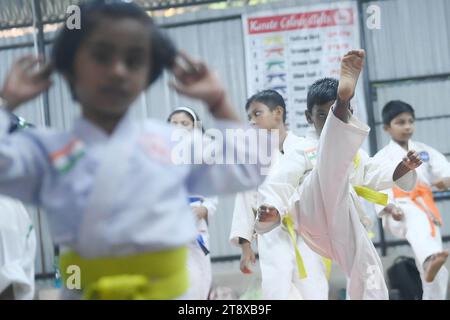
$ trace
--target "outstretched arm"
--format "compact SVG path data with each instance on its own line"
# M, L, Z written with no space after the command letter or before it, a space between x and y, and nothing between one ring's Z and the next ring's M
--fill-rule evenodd
M48 79L50 70L49 67L43 69L35 70L36 65L39 63L39 59L28 56L22 58L15 62L7 77L0 93L5 105L1 106L0 111L0 193L16 198L28 203L37 204L39 203L40 188L45 171L48 169L48 158L43 147L39 143L35 135L30 132L20 132L10 135L8 133L11 123L10 111L12 111L21 104L35 97L44 91L49 87L50 83Z

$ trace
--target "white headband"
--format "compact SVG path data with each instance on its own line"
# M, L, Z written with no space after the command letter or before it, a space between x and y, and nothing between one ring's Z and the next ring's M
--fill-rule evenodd
M198 118L194 111L191 109L187 107L179 107L172 111L170 118L172 115L178 112L183 111L191 115L194 120L194 124L198 122Z

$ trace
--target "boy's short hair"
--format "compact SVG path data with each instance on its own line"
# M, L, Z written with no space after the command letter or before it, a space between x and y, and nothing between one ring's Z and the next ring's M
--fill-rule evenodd
M312 112L314 105L321 105L333 100L337 100L337 94L339 82L336 78L331 78L325 77L327 78L322 78L316 81L309 87L307 95L307 111Z
M382 112L382 116L383 124L386 125L390 125L391 121L400 114L406 112L411 114L414 119L415 119L415 112L412 106L405 102L398 100L394 100L390 101L383 107Z
M79 5L81 23L80 28L69 29L66 23L59 33L56 37L52 52L52 61L56 70L63 74L74 75L73 67L76 54L81 44L97 26L101 17L124 18L133 18L142 21L150 31L151 53L151 69L148 80L149 85L158 79L165 67L171 67L174 62L176 54L176 50L173 44L162 32L156 25L151 17L140 7L136 4L117 0L90 0Z
M247 112L250 107L251 103L256 102L262 103L268 107L272 112L279 105L283 110L283 123L287 122L286 121L286 106L284 98L275 90L264 90L255 94L248 99L245 106Z

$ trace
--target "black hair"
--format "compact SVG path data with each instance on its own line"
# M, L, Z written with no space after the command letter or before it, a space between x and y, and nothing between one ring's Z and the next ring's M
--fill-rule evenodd
M337 99L337 94L339 82L336 78L329 78L325 77L327 78L322 78L316 81L309 87L307 95L307 111L312 112L314 105L322 105L330 101Z
M268 107L272 112L279 105L283 110L283 123L287 122L286 121L286 106L284 98L275 90L264 90L255 94L248 99L245 106L247 112L250 107L251 103L256 102L262 103Z
M79 5L81 23L80 28L69 28L66 22L57 36L54 43L51 57L53 65L57 71L63 74L74 75L74 62L76 54L83 41L95 30L101 17L124 18L132 18L143 21L143 23L150 32L151 53L151 71L149 74L148 85L152 84L161 74L164 68L172 67L177 53L174 45L154 22L152 18L139 6L136 4L119 0L90 0Z
M411 114L414 119L415 119L415 112L412 106L405 102L398 100L392 100L394 101L390 101L383 107L382 112L382 116L383 124L386 125L390 125L391 121L397 116L402 113L406 112Z

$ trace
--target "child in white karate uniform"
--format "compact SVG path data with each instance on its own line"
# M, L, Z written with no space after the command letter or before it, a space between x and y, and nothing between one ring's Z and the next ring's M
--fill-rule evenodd
M280 225L268 232L257 236L258 249L262 280L262 294L264 299L291 299L324 300L328 299L328 290L327 269L323 258L311 250L294 230L292 239L286 227ZM299 149L305 148L305 139L297 136L286 129L286 106L283 97L274 90L264 90L250 97L246 104L246 110L251 124L259 128L273 131L278 129L279 137L279 152L273 157L270 171L278 169L278 159L289 155ZM263 199L258 200L259 192L247 192L237 195L235 205L230 240L232 244L241 246L242 251L241 266L241 271L246 274L250 271L248 267L250 262L254 261L254 253L251 247L255 223L255 217L254 213L260 204L264 203ZM300 275L302 266L297 263L296 249L300 251L307 276ZM288 197L283 204L288 205Z
M423 295L423 300L445 300L447 295L448 279L448 271L444 265L448 255L448 251L443 249L441 233L442 220L439 211L434 202L432 191L440 189L449 189L450 171L450 164L442 153L427 145L411 139L415 128L415 112L411 105L399 100L387 102L382 111L382 116L385 130L391 137L391 141L376 154L376 158L398 161L410 150L416 150L424 164L417 169L418 182L414 190L408 193L396 188L386 190L390 196L391 205L380 212L384 227L397 237L403 239L407 239L411 246L415 255L416 263L422 279Z
M149 119L141 122L132 121L129 109L138 96L159 78L164 68L171 69L177 81L171 85L180 93L205 102L220 128L243 128L218 78L206 65L177 52L144 10L135 3L101 0L92 0L80 5L82 29L70 29L64 24L54 43L52 66L63 75L72 92L73 97L80 103L82 115L67 133L43 129L28 129L12 134L6 133L11 121L7 113L51 87L50 66L36 70L39 60L32 57L24 57L15 63L0 92L0 192L28 203L42 207L47 214L54 241L61 246L60 267L65 284L64 297L76 299L170 299L185 297L188 289L187 246L196 236L195 222L187 201L189 194L211 195L236 192L256 187L261 181L259 160L256 164L209 165L203 162L198 164L179 164L174 161L173 151L178 144L189 144L189 138L176 143L173 139L174 129L163 121ZM253 155L256 151L226 140L218 146L218 150L230 150L235 154ZM72 266L79 266L79 273L69 274Z
M199 195L189 196L189 202L196 221L197 233L197 237L189 244L188 263L189 276L190 280L188 298L195 300L204 300L208 299L212 283L212 272L209 245L209 238L210 238L208 225L211 218L216 212L218 200L217 197L206 197ZM204 131L199 117L193 109L186 107L180 107L172 111L168 118L168 122L182 129L186 129L189 133L193 130L199 130Z
M353 96L356 83L363 64L364 50L349 51L343 58L341 65L341 76L337 93L337 98L325 122L320 138L316 166L312 165L310 158L305 151L284 159L284 163L279 167L288 169L266 179L263 186L285 184L290 179L292 170L302 172L304 176L292 199L293 206L289 208L276 208L272 206L260 206L258 223L265 225L281 222L283 215L290 211L295 221L296 227L310 247L319 254L335 261L343 270L349 279L348 292L349 299L387 299L388 295L380 259L361 221L361 215L357 200L357 194L351 183L351 174L355 167L358 151L369 131L368 127L352 116L349 106L349 101ZM411 189L415 183L415 176L410 171L421 163L416 154L412 152L400 164L391 166L390 172L379 175L370 175L369 181L380 188L396 183L406 189Z

